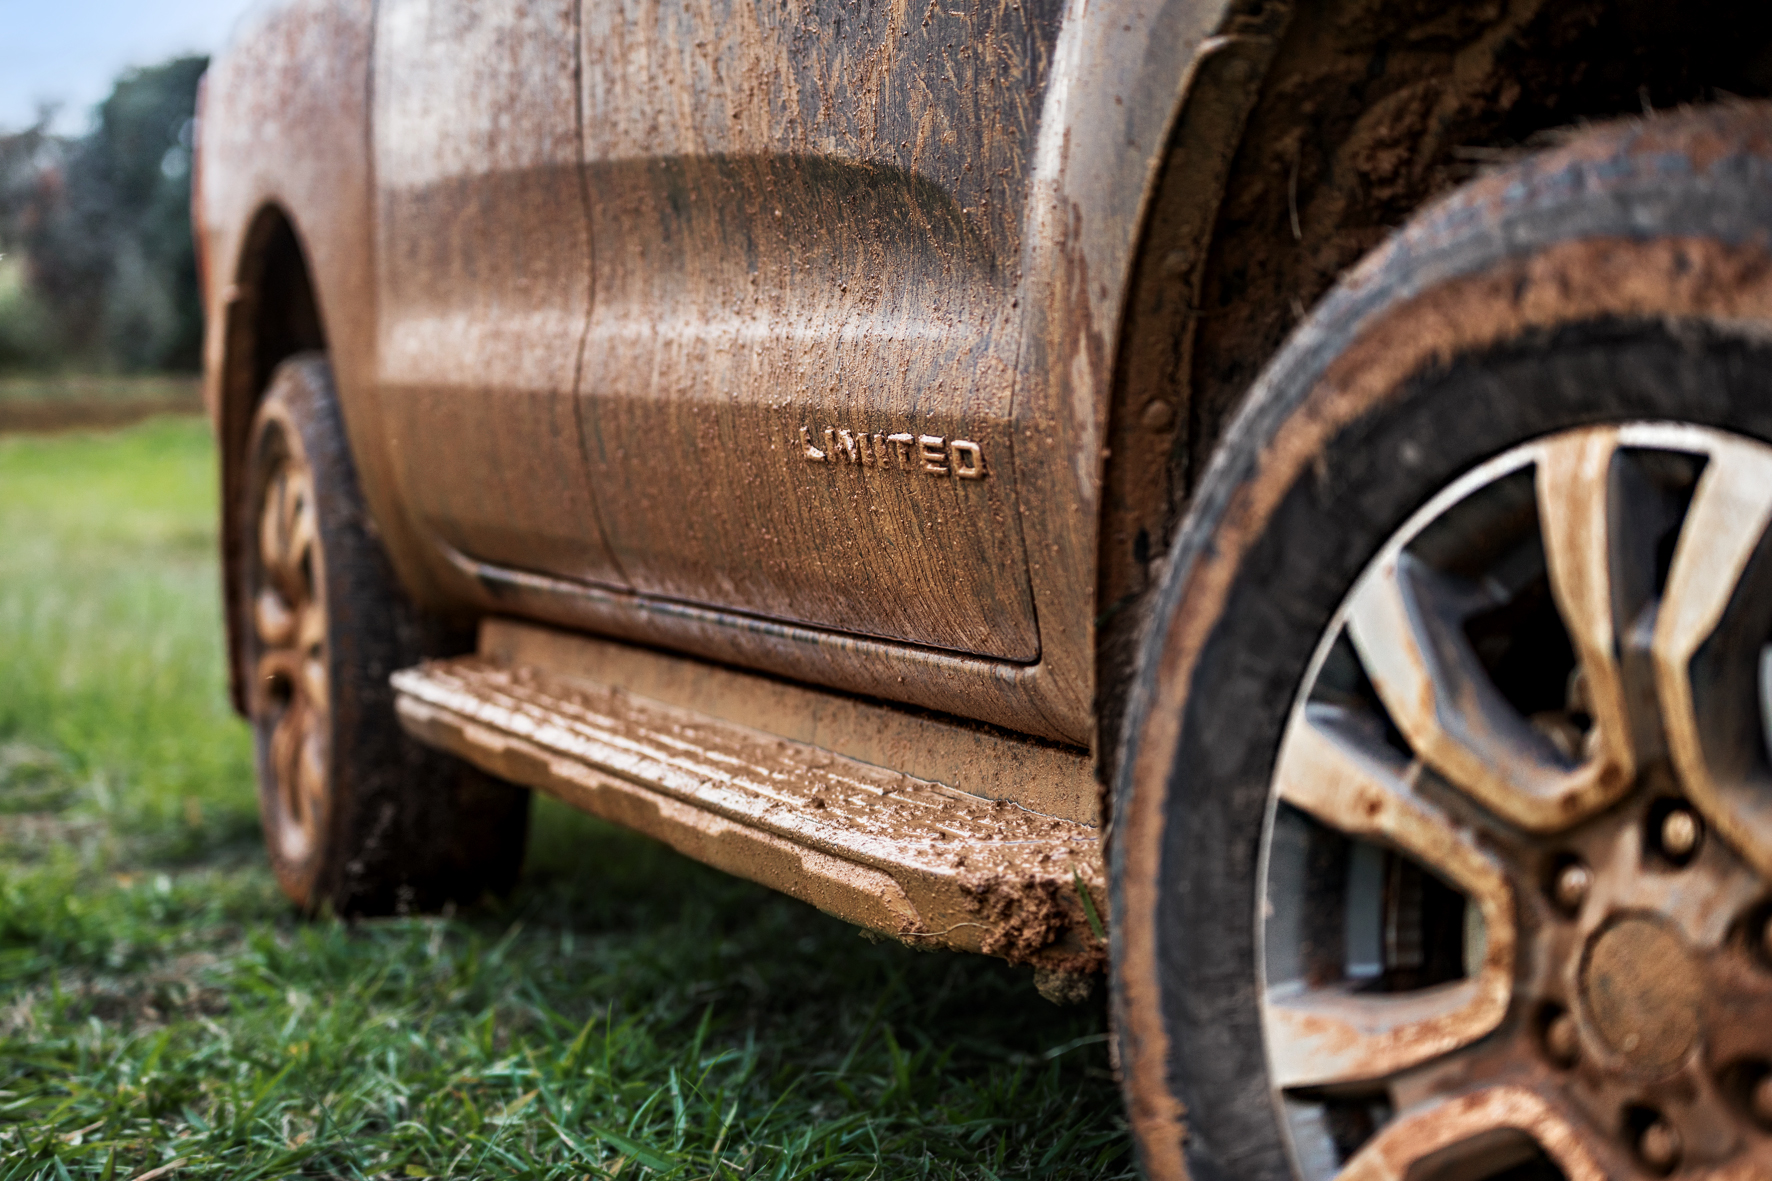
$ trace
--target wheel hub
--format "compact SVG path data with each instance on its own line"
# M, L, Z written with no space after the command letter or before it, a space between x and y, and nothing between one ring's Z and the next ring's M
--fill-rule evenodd
M1772 1159L1772 710L1772 447L1677 423L1568 431L1501 456L1456 482L1407 523L1371 564L1330 626L1289 721L1276 766L1265 869L1263 1013L1270 1077L1298 1172L1307 1178L1514 1178L1732 1177Z
M1605 1047L1635 1071L1663 1077L1686 1060L1701 1037L1700 1015L1704 996L1701 965L1679 933L1657 917L1630 916L1608 926L1591 940L1581 975L1580 995L1585 1015Z

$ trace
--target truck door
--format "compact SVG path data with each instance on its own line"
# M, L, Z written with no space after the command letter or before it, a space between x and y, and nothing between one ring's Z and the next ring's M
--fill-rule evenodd
M636 591L825 628L1017 661L1037 660L1039 645L1017 504L1010 417L1013 305L1025 187L1057 4L762 4L752 0L599 0L583 6L584 142L598 268L580 388L583 438L612 550Z
M577 0L526 0L510 4L481 4L468 0L380 0L375 38L373 140L376 185L379 375L401 488L434 540L470 558L619 587L623 581L602 538L581 449L573 389L591 296L591 247L580 171Z

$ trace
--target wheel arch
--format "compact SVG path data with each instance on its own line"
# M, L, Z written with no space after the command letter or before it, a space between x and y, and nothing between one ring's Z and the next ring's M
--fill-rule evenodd
M364 498L396 559L409 532L391 488L389 445L381 426L374 376L376 303L370 126L373 0L275 0L244 16L226 50L213 61L203 84L193 195L193 228L198 241L206 311L205 392L220 447L224 498L233 495L244 439L259 398L278 363L301 350L324 347L330 360ZM223 520L224 555L235 545ZM230 639L239 620L229 601ZM231 658L236 706L242 702Z
M228 639L230 696L237 711L246 714L246 690L240 658L247 606L240 601L242 537L231 516L242 494L247 446L255 413L279 364L298 353L326 350L327 336L315 289L308 252L287 208L275 201L263 204L248 222L227 290L221 294L223 328L209 396L219 452L224 603Z
M1226 6L1180 79L1161 155L1155 159L1126 266L1105 417L1098 545L1094 683L1098 776L1109 784L1120 759L1127 699L1165 559L1219 440L1251 384L1296 325L1337 279L1413 213L1475 175L1556 142L1571 125L1673 105L1772 95L1772 10L1735 0L1708 0L1673 11L1650 0L1584 0L1560 7L1543 0L1464 0L1445 7L1370 0L1239 0ZM1588 69L1589 59L1617 63Z

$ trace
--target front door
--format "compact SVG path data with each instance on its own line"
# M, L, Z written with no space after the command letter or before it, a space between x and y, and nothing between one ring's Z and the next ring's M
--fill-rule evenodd
M1055 3L894 5L828 0L793 6L744 0L596 0L583 6L584 146L597 270L580 390L584 444L612 553L636 591L846 632L1029 663L1040 654L1026 552L1015 501L1016 467L1010 424L1013 300L1031 145L1058 16Z

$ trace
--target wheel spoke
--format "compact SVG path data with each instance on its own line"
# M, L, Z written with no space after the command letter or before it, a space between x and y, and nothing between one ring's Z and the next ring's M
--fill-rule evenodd
M1610 473L1617 448L1616 430L1593 430L1546 444L1536 465L1536 484L1542 541L1553 595L1574 650L1592 723L1585 742L1586 773L1598 787L1595 806L1604 806L1628 789L1636 770L1630 713L1620 665L1612 568L1614 559L1609 508Z
M296 768L295 789L291 794L291 814L305 831L312 835L320 820L319 813L326 796L326 751L321 727L313 724L317 719L310 712Z
M1535 1091L1518 1085L1501 1085L1449 1098L1393 1120L1368 1141L1338 1174L1338 1181L1408 1181L1427 1160L1458 1176L1486 1177L1507 1167L1510 1148L1529 1160L1532 1145L1551 1158L1569 1181L1605 1181L1608 1175L1578 1130L1552 1103ZM1460 1147L1469 1145L1475 1170L1457 1169Z
M286 547L282 529L283 515L280 505L283 497L286 478L279 470L269 478L265 489L263 502L260 506L258 525L258 556L263 569L273 577L284 556Z
M311 584L311 553L317 538L311 484L303 473L290 471L286 465L269 482L260 519L260 560L271 583L287 603L298 607L313 597L315 589Z
M1733 439L1717 439L1711 447L1676 546L1656 620L1653 644L1656 683L1670 754L1689 795L1714 827L1764 875L1772 875L1772 792L1764 779L1764 738L1758 694L1760 650L1767 638L1757 626L1738 636L1728 625L1749 614L1762 622L1768 605L1743 592L1742 582L1757 554L1764 558L1772 515L1772 450ZM1695 675L1695 662L1706 665L1705 676ZM1700 701L1700 679L1711 695Z
M289 474L284 509L287 515L284 530L287 540L286 560L290 568L290 575L310 595L314 589L302 572L303 561L309 557L317 536L317 525L314 514L312 486L305 473Z
M1707 1051L1718 1063L1772 1062L1772 992L1763 963L1731 961L1726 956L1713 956L1706 975L1707 989L1702 1020L1707 1033Z
M288 646L295 639L298 619L275 589L268 587L261 588L254 602L254 617L255 631L259 642L267 647L275 648Z
M328 682L324 661L317 655L310 654L303 657L300 663L301 691L311 708L322 710L329 708L328 691Z
M1275 775L1279 798L1344 834L1366 838L1416 858L1461 891L1482 917L1487 938L1481 966L1462 981L1409 992L1356 994L1343 985L1308 989L1293 984L1269 990L1266 1007L1271 1069L1275 1086L1298 1087L1381 1078L1459 1049L1493 1031L1505 1017L1511 992L1515 942L1513 894L1503 869L1462 829L1411 789L1407 771L1364 738L1340 707L1311 704L1290 728Z
M287 603L299 603L302 596L296 561L292 556L287 505L289 498L289 475L280 470L268 486L260 522L260 559L269 583Z
M273 770L281 807L287 815L290 808L289 794L298 774L307 725L306 712L297 706L284 711L274 727L270 741L269 761Z
M326 624L325 613L319 602L310 602L302 612L296 633L294 647L300 661L301 689L313 706L322 709L329 708L329 694L324 655Z
M1605 806L1629 786L1614 763L1595 759L1573 769L1497 690L1462 631L1464 604L1447 579L1404 551L1384 557L1356 588L1350 602L1349 631L1365 669L1395 723L1421 758L1449 781L1504 819L1533 832L1557 831Z

